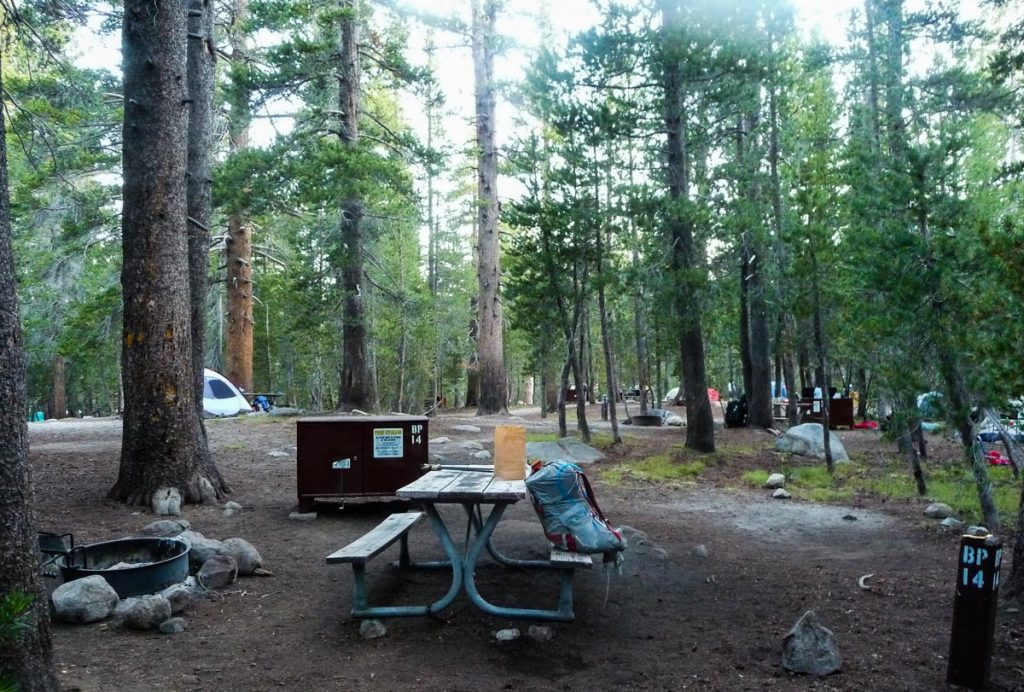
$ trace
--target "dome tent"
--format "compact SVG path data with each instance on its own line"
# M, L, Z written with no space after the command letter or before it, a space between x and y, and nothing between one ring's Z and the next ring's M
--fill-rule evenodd
M210 369L204 369L204 416L208 418L233 416L243 413L250 413L252 409L249 403L240 390L222 375Z

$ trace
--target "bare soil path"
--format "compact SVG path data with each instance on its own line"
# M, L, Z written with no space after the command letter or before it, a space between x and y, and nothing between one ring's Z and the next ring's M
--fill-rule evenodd
M957 536L941 532L921 516L922 505L895 505L860 497L852 508L773 499L764 491L737 489L738 468L771 468L771 437L756 431L720 431L719 466L693 484L602 483L599 470L653 451L677 449L684 439L680 429L626 429L627 444L590 470L603 508L615 524L629 525L634 539L620 573L595 570L577 575L576 623L554 625L555 639L542 644L525 637L508 643L494 640L496 630L530 624L490 618L460 601L442 617L387 621L387 637L364 641L351 617L351 573L347 567L324 565L324 556L370 529L400 503L356 503L323 511L314 523L288 519L295 506L295 419L258 418L213 421L209 426L213 455L244 509L230 518L217 507L186 507L193 528L213 538L244 537L259 549L273 577L244 579L187 612L189 630L176 636L124 631L111 624L54 627L59 678L67 690L397 690L549 689L554 690L942 690L949 642ZM150 513L103 499L116 479L120 438L118 420L84 420L30 425L31 454L41 528L74 532L79 543L130 536L155 518ZM843 672L821 679L790 675L781 666L781 638L806 610L813 610L837 638L844 660ZM504 603L552 607L556 584L552 575L510 572L486 562L477 574L482 593ZM1003 608L997 626L992 678L995 689L1024 690L1024 618ZM440 573L397 574L383 557L370 565L372 594L383 600L418 602L436 599L448 584ZM510 419L446 415L430 420L430 436L487 442L496 423L521 422L534 431L555 430L554 420L529 409ZM545 542L531 507L522 503L511 508L495 537L508 552L520 556L540 555ZM410 545L422 558L441 554L428 524L415 527ZM884 445L873 432L843 433L848 448L872 450ZM481 433L457 432L453 425L481 426ZM870 591L859 588L857 578L871 573ZM431 448L457 457L453 443Z

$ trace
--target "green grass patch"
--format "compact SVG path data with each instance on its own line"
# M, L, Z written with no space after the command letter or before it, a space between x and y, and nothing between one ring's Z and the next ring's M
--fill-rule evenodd
M750 470L742 473L742 479L745 484L757 487L763 487L767 480L770 474L768 471L758 470Z
M629 478L658 483L669 483L697 479L705 469L705 464L701 461L682 462L669 454L658 454L633 462L623 463L602 472L602 480L611 484L619 484Z
M927 492L924 498L932 502L941 502L949 505L962 520L974 522L982 520L975 479L971 471L964 466L947 466L939 468L929 468L926 462L925 469ZM892 464L888 473L882 476L865 480L865 486L873 492L887 498L902 500L913 500L919 498L914 480L909 470L904 465ZM1012 522L1017 513L1020 496L1019 484L1013 477L1010 467L990 467L989 472L993 488L993 497L1001 518L1005 521Z
M614 438L608 434L596 434L591 437L590 446L599 449L606 449L610 447L614 444ZM539 433L533 432L526 435L527 442L557 442L561 439L557 433ZM571 438L581 441L578 437L570 435Z

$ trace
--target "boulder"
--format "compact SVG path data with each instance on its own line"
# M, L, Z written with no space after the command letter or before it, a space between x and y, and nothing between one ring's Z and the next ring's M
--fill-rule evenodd
M925 515L934 519L945 519L954 516L955 512L948 504L937 502L928 505L924 511Z
M539 460L544 461L567 460L580 465L590 464L600 460L604 457L603 453L575 438L567 437L554 442L527 442L526 447L527 458L531 461Z
M241 538L230 538L223 541L218 554L233 558L236 562L239 576L250 576L258 568L262 566L262 559L258 551L248 542Z
M366 639L374 639L382 637L387 634L387 630L385 626L380 620L371 619L361 621L360 628L360 636Z
M496 640L504 642L505 641L513 641L519 639L521 634L518 628L501 629L495 633Z
M768 489L774 489L783 488L785 485L785 476L781 473L771 473L763 486Z
M465 441L459 445L464 449L478 451L483 450L483 444L477 441Z
M184 584L174 584L159 592L160 595L167 599L171 606L171 614L175 615L187 609L192 604L193 596L191 589Z
M187 629L187 623L183 618L177 617L173 617L159 624L159 630L161 634L177 634L183 632Z
M179 537L187 541L191 547L189 554L190 569L194 571L203 565L207 560L216 555L221 553L223 549L221 541L207 538L200 533L189 530L180 534Z
M481 432L481 428L477 426L471 425L455 425L452 429L456 431L462 432L473 433L477 433Z
M480 450L482 451L475 452L472 456L473 458L483 460L489 460L492 458L490 452L486 450Z
M797 622L783 640L783 667L793 672L822 676L828 675L841 669L842 659L832 632L819 623L813 611L807 611Z
M152 497L151 504L153 512L158 515L168 516L166 515L180 516L181 512L182 497L178 489L171 487L164 487L156 490Z
M204 562L197 575L198 582L207 589L218 589L229 585L237 579L238 567L234 559L225 555L214 555Z
M73 623L89 623L103 620L110 616L119 602L119 598L116 592L102 576L93 575L65 583L56 588L52 596L52 600L56 618L61 621Z
M776 451L821 459L825 459L823 427L819 423L807 423L790 428L781 437L777 438L775 447ZM849 461L849 457L838 435L830 434L830 444L833 460L837 462Z
M665 425L670 426L679 427L683 427L685 423L684 419L677 414L669 412L664 418Z
M438 437L430 439L430 444L443 444L447 443L451 441L449 437L443 436Z
M315 521L318 516L316 512L302 512L294 511L294 512L289 513L288 519L295 521Z
M151 523L138 532L138 536L153 537L173 537L177 536L190 528L190 522L184 519L177 519L175 520L160 520Z
M120 602L115 610L115 616L123 626L131 629L142 630L156 629L173 615L171 605L167 598L158 594L129 598Z
M789 499L793 496L789 492L782 488L777 488L772 495L773 499Z

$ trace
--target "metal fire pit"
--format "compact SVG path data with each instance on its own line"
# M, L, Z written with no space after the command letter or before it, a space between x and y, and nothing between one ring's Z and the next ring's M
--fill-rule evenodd
M114 589L121 598L155 593L173 584L183 582L188 575L190 545L184 540L176 538L127 538L97 543L75 547L56 560L65 582L93 575L102 576Z

